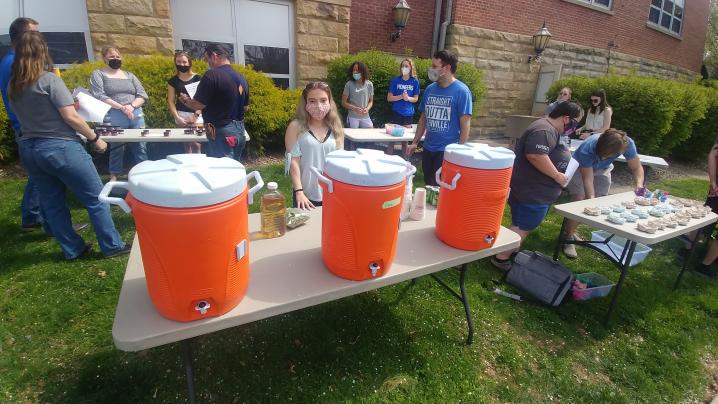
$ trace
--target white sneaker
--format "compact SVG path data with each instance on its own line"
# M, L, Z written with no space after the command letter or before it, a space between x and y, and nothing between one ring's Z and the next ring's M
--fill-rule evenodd
M573 259L577 258L577 254L576 249L574 244L564 244L563 249L564 254L565 254L567 258ZM567 236L567 240L572 241L574 240L579 241L583 241L577 235Z

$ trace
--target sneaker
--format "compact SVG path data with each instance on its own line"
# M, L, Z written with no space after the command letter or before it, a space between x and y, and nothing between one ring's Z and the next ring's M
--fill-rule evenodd
M718 270L710 266L699 262L694 268L694 271L698 272L712 278L718 278Z
M126 243L124 247L121 249L111 253L105 255L106 258L112 258L122 256L130 253L132 247L132 243Z
M25 224L21 225L21 228L23 232L30 232L42 227L42 223L35 223L31 224Z
M86 243L83 249L76 257L68 259L71 260L76 260L80 259L84 257L91 252L91 245Z
M567 258L573 259L577 258L577 252L574 244L564 244L563 249L563 251ZM574 236L569 236L568 235L567 240L572 241L583 241L581 238L576 235L572 235Z
M495 268L508 272L511 268L512 267L512 263L511 259L504 259L504 260L496 258L494 255L492 258L491 256L490 262Z

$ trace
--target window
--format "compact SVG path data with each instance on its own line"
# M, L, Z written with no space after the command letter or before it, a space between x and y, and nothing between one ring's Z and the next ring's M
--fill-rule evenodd
M611 9L612 1L613 0L580 0L581 2L590 4L591 5L608 9Z
M649 25L655 28L675 34L680 35L682 30L684 13L684 0L651 0L648 19Z
M80 63L92 59L87 8L85 0L65 0L61 2L54 0L0 0L0 10L9 11L0 18L5 35L0 35L0 58L9 50L10 41L6 30L14 19L20 17L29 17L38 21L40 30L46 39L51 56L56 67L68 67L73 63Z

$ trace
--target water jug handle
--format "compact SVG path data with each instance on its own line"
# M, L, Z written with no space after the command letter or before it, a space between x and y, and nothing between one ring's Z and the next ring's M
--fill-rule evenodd
M326 177L315 167L311 167L311 170L318 176L318 180L327 184L327 188L329 193L333 193L333 183L330 179Z
M461 177L461 174L457 172L453 179L452 180L451 184L448 184L442 181L441 180L441 176L442 168L444 167L440 167L437 171L435 175L435 178L438 185L449 190L453 190L456 188L457 182Z
M105 184L98 197L99 201L104 203L117 205L126 213L131 214L131 208L124 199L116 197L108 197L111 191L114 187L128 190L128 183L126 182L111 181Z
M416 167L407 161L407 169L406 178L415 174L417 170Z
M258 171L254 171L249 174L247 177L248 181L250 177L254 177L256 181L256 185L249 189L248 194L248 203L249 205L253 204L253 197L255 193L261 189L264 185L263 179L262 179L260 174Z

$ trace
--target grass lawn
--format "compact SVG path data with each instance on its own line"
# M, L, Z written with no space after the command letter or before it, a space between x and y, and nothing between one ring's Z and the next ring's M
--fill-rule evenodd
M706 397L708 387L718 375L718 303L717 282L692 272L686 275L678 291L670 290L679 268L675 253L681 243L673 240L657 245L644 263L630 270L611 328L602 325L609 298L568 303L555 310L498 297L491 292L502 275L485 261L474 264L466 281L477 329L474 345L464 345L466 329L462 306L429 277L420 278L414 286L405 283L197 338L194 346L198 400L222 402L460 402L700 402ZM76 262L65 262L56 243L37 232L26 234L19 232L19 203L24 180L1 180L0 185L0 341L0 402L181 402L185 400L185 375L177 343L137 353L124 353L112 346L111 327L127 258L102 259L99 255ZM617 282L619 272L596 252L580 248L577 261L561 260L576 272L598 271ZM551 254L561 222L553 212L523 247ZM679 195L702 199L707 185L705 181L682 180L657 185ZM289 182L278 165L261 168L265 182L278 179L287 197ZM127 241L133 236L132 218L113 207L115 222ZM74 221L87 221L86 212L72 203ZM441 276L455 283L455 273L447 271ZM93 231L85 231L83 237L94 242Z

